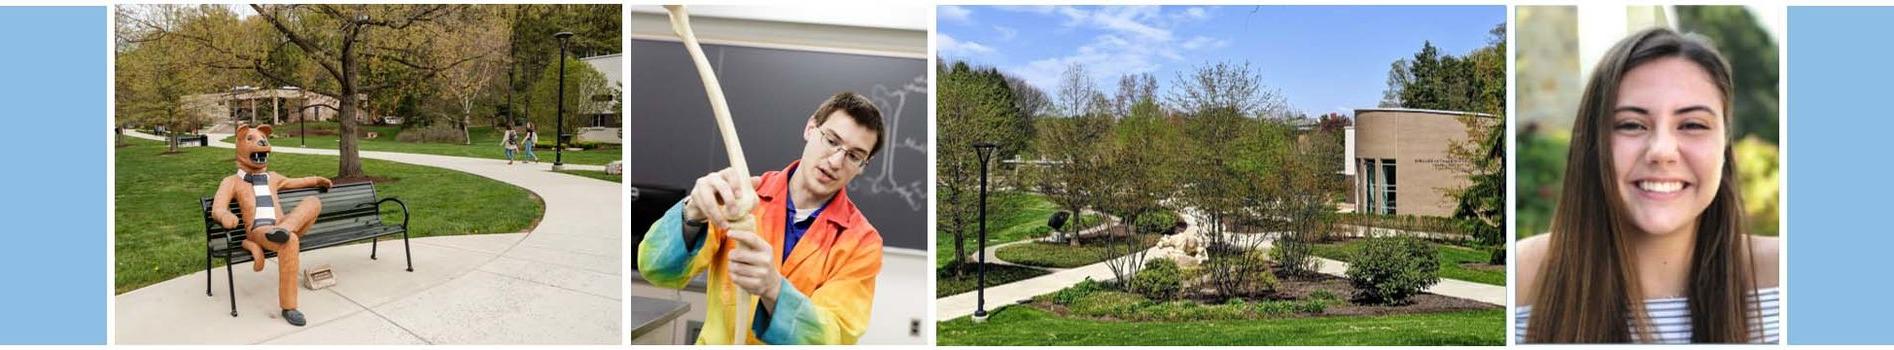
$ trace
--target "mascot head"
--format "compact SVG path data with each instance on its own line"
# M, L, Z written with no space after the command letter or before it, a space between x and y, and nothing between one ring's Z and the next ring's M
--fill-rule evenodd
M238 168L248 173L260 173L265 171L271 151L271 147L268 140L269 136L272 132L271 126L265 125L253 127L246 125L240 125L236 131L234 138Z

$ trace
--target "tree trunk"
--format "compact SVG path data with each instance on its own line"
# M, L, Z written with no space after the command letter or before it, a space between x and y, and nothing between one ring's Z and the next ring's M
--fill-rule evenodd
M366 177L360 162L356 132L357 128L358 102L356 98L357 88L355 77L357 70L352 44L356 39L358 27L346 33L341 49L340 62L342 77L338 81L340 96L335 97L339 99L339 123L340 135L338 149L339 161L336 179L361 179Z

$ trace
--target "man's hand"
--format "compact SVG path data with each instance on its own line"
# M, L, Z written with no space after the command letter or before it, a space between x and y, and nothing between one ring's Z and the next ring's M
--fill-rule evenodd
M728 238L736 244L731 251L728 260L732 281L742 289L754 295L761 297L766 308L772 309L781 285L781 275L772 263L777 255L768 242L750 231L731 230L727 234Z
M732 168L725 168L698 178L688 197L690 201L685 208L685 218L690 221L717 223L727 223L747 215L756 202L753 189L742 189L738 187L739 178L745 174L739 174ZM760 181L760 177L750 177L750 184ZM739 199L739 194L746 194L751 198Z
M693 188L689 194L690 202L685 209L685 218L690 221L720 223L724 223L743 215L751 208L737 208L737 176L743 176L738 174L731 168L725 168L698 178Z

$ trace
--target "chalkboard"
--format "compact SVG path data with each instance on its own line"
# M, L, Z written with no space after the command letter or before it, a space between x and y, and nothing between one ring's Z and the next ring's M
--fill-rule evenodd
M931 94L926 60L920 59L722 45L702 45L721 83L752 172L778 171L798 158L803 142L801 130L820 103L839 91L854 91L870 98L881 109L888 131L886 147L848 187L848 195L880 232L886 246L926 250L928 245L927 218L927 145L931 125L927 118L927 99ZM629 86L629 159L630 185L645 189L687 191L696 178L729 165L696 69L680 42L632 39ZM640 238L652 219L648 213L633 213L633 238Z

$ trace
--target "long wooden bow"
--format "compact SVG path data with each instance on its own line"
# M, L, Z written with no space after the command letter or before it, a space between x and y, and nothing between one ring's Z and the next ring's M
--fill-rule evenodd
M689 15L682 5L665 5L674 32L679 36L692 59L702 81L732 168L739 174L736 186L737 198L733 199L740 208L754 208L757 198L738 136L720 85L689 24ZM751 294L739 287L735 289L739 313L734 314L736 325L730 344L746 344L757 302ZM745 210L741 215L724 224L727 230L755 231L755 221L749 210ZM735 241L726 244L742 244Z

